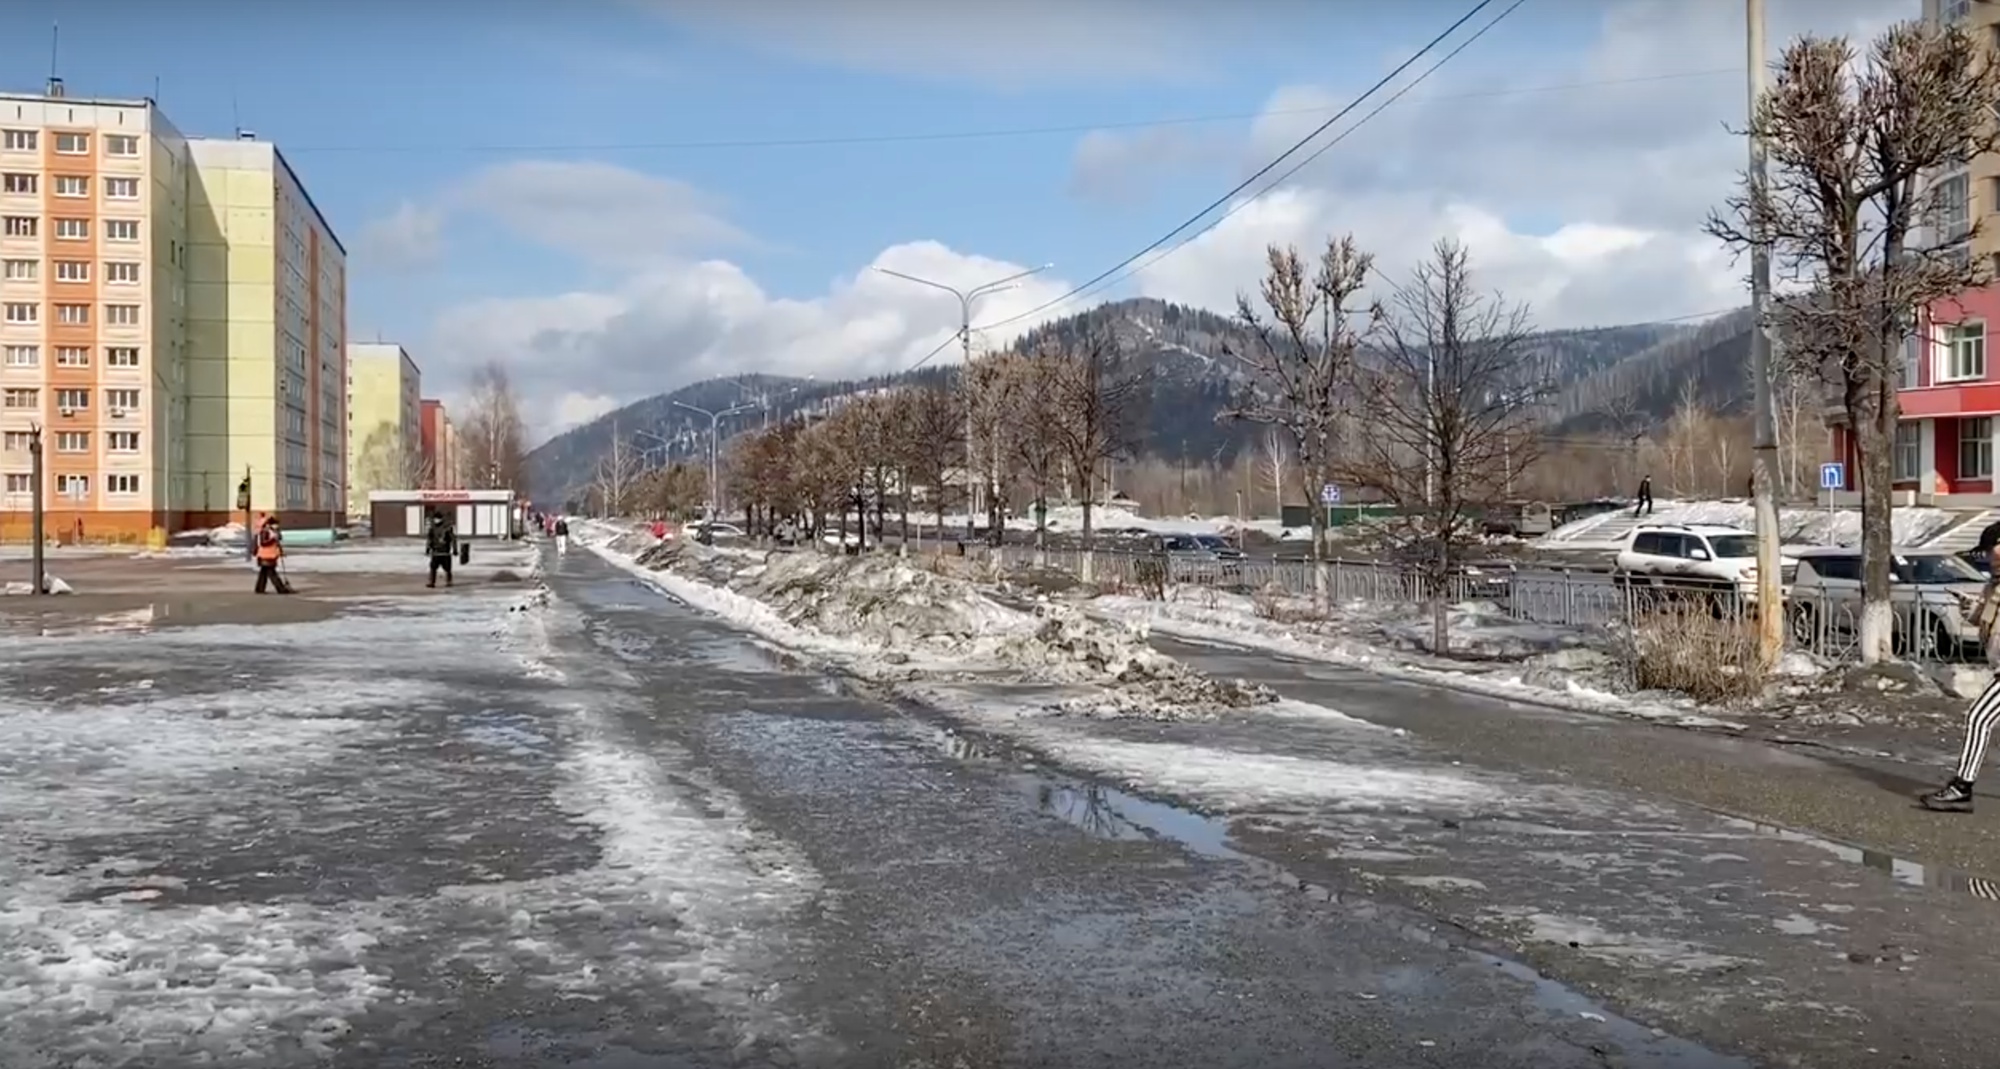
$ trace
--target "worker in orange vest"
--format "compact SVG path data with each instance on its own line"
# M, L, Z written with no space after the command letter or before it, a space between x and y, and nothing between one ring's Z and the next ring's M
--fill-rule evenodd
M255 552L258 568L255 590L257 594L267 594L267 587L272 588L279 594L288 594L292 591L279 569L280 561L283 555L282 534L277 517L268 515L263 520L256 535Z

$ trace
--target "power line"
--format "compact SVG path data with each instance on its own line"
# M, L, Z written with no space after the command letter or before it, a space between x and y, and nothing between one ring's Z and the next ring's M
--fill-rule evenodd
M985 325L984 329L1020 321L1066 303L1086 293L1151 252L1166 244L1216 210L1223 207L1384 88L1491 4L1494 0L1480 0L1473 7L1420 49L1393 69L1346 106L1235 187L1169 232L1100 274L1060 296L1022 313ZM1515 7L1526 0L1516 0Z
M1232 205L1201 228L1160 252L1157 256L1108 281L1112 284L1152 267L1216 228L1225 221L1254 203L1262 196L1276 189L1347 138L1476 42L1521 6L1527 0L1515 0L1512 4L1458 45L1346 129L1298 161L1261 191Z
M927 131L799 137L633 142L580 142L369 145L363 144L286 147L287 155L298 156L310 153L369 154L458 153L485 154L638 151L687 151L776 149L967 141L1205 125L1298 115L1326 115L1330 109L1323 107L1299 107L1250 112L1218 113L1150 119L948 131ZM1436 94L1415 98L1410 104L1532 95L1743 74L1742 68L1713 68L1622 78L1596 79L1460 93Z

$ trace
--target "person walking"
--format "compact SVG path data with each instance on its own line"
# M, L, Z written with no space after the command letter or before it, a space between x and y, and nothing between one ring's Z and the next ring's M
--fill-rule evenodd
M262 521L255 537L255 553L258 569L254 591L260 595L274 590L279 594L291 594L292 590L280 571L280 562L283 556L282 531L276 516L268 515Z
M1967 711L1964 739L1955 773L1944 786L1920 796L1919 801L1924 808L1940 812L1971 812L1974 807L1974 783L1980 773L1993 730L2000 721L2000 651L1995 640L2000 636L2000 578L1993 573L2000 567L2000 523L1983 531L1977 548L1986 558L1989 573L1984 589L1970 616L1990 667L1996 668L1995 674Z
M554 528L557 547L559 554L566 554L570 532L566 517L558 516L555 521Z
M1635 519L1642 515L1651 515L1653 511L1653 495L1650 474L1642 477L1637 493L1634 514Z
M453 559L458 549L455 527L443 512L433 512L426 536L426 549L429 559L429 571L428 588L435 588L441 571L447 587L453 586Z

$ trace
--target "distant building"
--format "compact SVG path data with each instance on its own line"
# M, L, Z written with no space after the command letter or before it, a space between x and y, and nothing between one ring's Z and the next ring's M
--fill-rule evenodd
M420 447L429 480L424 489L458 489L464 485L459 472L456 435L443 402L435 399L422 399L421 405Z
M430 481L422 446L421 372L418 366L402 346L394 343L352 343L347 347L348 375L348 508L350 517L366 516L370 491L419 489Z

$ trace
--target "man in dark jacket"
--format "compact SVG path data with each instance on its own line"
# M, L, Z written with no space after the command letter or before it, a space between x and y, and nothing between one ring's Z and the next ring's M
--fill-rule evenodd
M441 570L448 588L453 584L453 559L458 549L454 525L442 512L432 513L429 529L426 534L426 551L429 557L429 580L426 587L435 588Z

